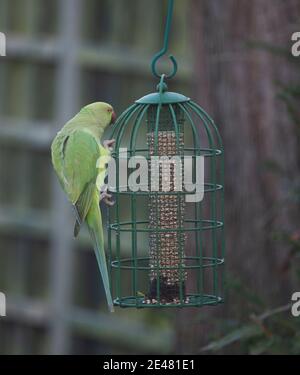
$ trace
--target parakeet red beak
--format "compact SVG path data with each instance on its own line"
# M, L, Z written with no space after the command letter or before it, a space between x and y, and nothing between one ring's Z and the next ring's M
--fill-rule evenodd
M113 110L111 120L111 124L114 124L116 120L117 117L115 112Z

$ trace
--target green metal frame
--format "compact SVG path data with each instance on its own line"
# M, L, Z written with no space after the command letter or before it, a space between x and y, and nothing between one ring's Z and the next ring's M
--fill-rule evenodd
M120 116L113 128L111 136L116 140L115 149L112 155L116 162L116 175L115 208L109 210L108 223L108 245L110 264L110 271L115 304L121 307L135 307L140 308L155 307L199 307L205 305L213 305L223 302L223 272L225 244L224 235L224 192L223 188L224 172L223 149L221 138L218 129L207 113L197 104L180 94L162 93L165 88L162 77L159 87L160 93L150 94L147 99L138 100ZM119 153L120 148L128 147L127 153L128 157L142 154L149 160L149 147L137 147L137 140L145 129L148 114L150 109L156 111L155 134L155 149L157 155L158 135L161 128L161 111L167 109L170 113L177 144L179 144L179 127L176 114L180 110L184 117L183 133L192 133L192 147L184 146L183 153L195 156L202 155L209 161L209 181L205 182L204 202L188 203L188 207L193 206L194 217L183 221L184 225L176 229L172 228L150 228L148 220L140 220L137 201L140 197L149 198L153 192L139 191L121 191L119 181L119 170L120 166ZM185 250L181 248L182 262L180 273L193 271L196 277L193 293L187 293L188 301L183 294L183 287L185 280L180 279L180 301L176 303L165 303L159 300L154 303L145 302L145 297L139 292L145 289L145 279L150 271L149 256L138 240L138 235L143 234L148 236L152 233L171 232L188 233L195 243L195 253L183 256ZM124 233L131 238L131 257L122 255L122 241ZM210 232L211 242L210 255L203 244L203 239L206 232ZM192 194L184 191L156 192L159 196L166 195L185 195ZM130 286L125 290L122 273L126 271L131 274ZM205 216L203 209L203 205L208 196L210 201L209 217ZM127 209L125 201L130 201L130 212L129 219L123 220L121 216ZM158 265L157 272L173 268ZM169 101L170 94L174 97L178 97L178 101ZM208 282L205 275L207 269L211 270ZM161 295L159 281L157 285L157 296ZM204 133L208 147L201 147L200 143L205 144ZM201 127L204 131L201 137Z

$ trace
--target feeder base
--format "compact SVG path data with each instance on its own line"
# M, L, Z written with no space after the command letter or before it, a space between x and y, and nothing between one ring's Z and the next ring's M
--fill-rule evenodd
M180 303L180 288L182 288L182 294L184 300L185 298L185 285L183 282L181 287L179 283L174 284L170 284L170 283L169 281L168 283L166 278L161 277L159 280L159 289L160 293L159 295L161 303ZM157 290L157 286L158 284L157 279L153 279L150 283L150 288L149 293L147 297L150 301L157 301L158 299Z
M138 297L130 296L126 297L118 298L114 300L114 305L124 308L128 308L132 307L139 308L175 308L196 307L200 307L208 305L216 305L224 302L223 298L218 296L203 294L205 295L189 294L186 297L185 301L177 303L172 302L166 303L162 303L162 301L158 302L159 301L153 302L145 297Z

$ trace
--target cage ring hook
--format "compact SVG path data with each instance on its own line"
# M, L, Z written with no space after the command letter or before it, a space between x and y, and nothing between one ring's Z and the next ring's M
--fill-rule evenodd
M153 75L158 78L161 78L162 75L157 72L156 65L158 61L165 53L165 51L161 51L154 57L152 62L151 64ZM177 72L178 68L178 65L176 60L174 56L170 54L169 58L172 63L173 67L173 69L170 74L166 75L165 74L165 78L169 79L175 76Z

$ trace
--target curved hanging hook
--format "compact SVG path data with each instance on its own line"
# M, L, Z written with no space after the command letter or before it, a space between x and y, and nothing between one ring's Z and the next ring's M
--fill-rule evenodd
M174 0L169 0L168 5L168 11L166 25L164 37L164 44L162 49L156 54L154 56L151 63L151 67L153 75L160 79L161 75L157 73L156 65L159 59L166 53L168 49L169 39L172 17L173 12ZM171 61L173 65L173 70L169 75L165 75L166 78L170 78L174 77L176 73L178 68L176 58L172 55L170 55L169 58Z

